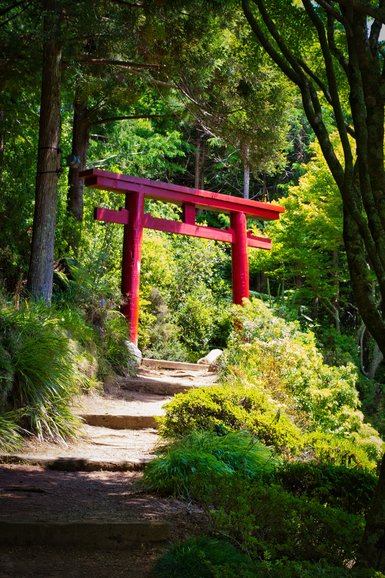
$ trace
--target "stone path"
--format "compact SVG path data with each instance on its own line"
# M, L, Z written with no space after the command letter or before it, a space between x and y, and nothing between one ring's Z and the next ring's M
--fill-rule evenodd
M105 576L151 576L150 561L163 543L200 530L205 524L204 514L193 506L172 498L161 499L144 494L140 486L140 471L153 456L158 442L156 418L164 413L163 405L176 393L195 387L205 387L215 382L216 376L204 366L145 360L138 377L118 380L106 386L104 395L83 396L77 401L76 410L84 421L81 438L75 443L67 446L39 443L30 444L22 453L0 455L0 573L1 577L56 576L87 576L91 570L94 578ZM104 552L107 566L101 564L99 556L92 557L85 554L84 548L97 552ZM138 548L149 548L146 565L137 554ZM28 561L28 569L21 566L28 556L41 550L32 565ZM76 563L68 566L68 551ZM121 552L114 558L112 552ZM62 558L58 553L65 549Z

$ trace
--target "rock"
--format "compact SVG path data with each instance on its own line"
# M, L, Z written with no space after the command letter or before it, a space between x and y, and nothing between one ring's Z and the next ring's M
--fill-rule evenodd
M213 349L204 357L198 360L197 364L207 365L211 367L215 365L220 356L222 355L223 351L219 349Z
M134 368L139 368L142 362L142 353L135 344L129 341L126 341L126 345L131 357L131 359L129 363L130 366Z

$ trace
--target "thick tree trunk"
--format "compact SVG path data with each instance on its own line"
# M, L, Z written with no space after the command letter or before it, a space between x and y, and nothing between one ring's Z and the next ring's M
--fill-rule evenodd
M383 572L385 568L385 461L384 457L381 464L379 480L374 497L371 503L370 509L366 517L366 525L363 539L360 548L357 565L374 568Z
M32 296L41 298L50 303L52 294L53 276L54 245L57 205L57 188L60 166L60 153L59 149L60 133L60 103L61 61L62 53L59 38L59 16L56 10L56 0L44 0L43 5L45 13L43 30L44 31L42 84L36 186L35 205L30 265L28 279L28 288Z

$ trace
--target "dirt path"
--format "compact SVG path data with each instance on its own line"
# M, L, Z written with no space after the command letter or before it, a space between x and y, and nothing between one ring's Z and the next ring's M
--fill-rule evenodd
M215 375L200 366L176 366L169 368L143 365L138 378L122 379L106 386L104 395L84 396L77 401L76 409L84 421L81 438L74 444L66 446L36 443L30 443L23 453L2 456L0 468L0 576L10 578L64 576L87 576L92 572L94 578L121 576L135 577L150 576L153 561L170 541L174 541L191 534L203 532L206 525L205 515L195 506L170 498L159 498L143 493L140 483L141 470L146 462L152 458L157 444L156 417L162 415L164 406L175 392L185 391L193 387L205 387L215 382Z

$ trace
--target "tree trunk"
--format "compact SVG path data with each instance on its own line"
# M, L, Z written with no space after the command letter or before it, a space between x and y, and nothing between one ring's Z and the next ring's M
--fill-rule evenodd
M199 189L200 185L200 154L201 142L201 138L202 137L198 136L196 143L195 165L194 186L195 189Z
M70 215L77 221L82 221L83 217L83 182L79 177L80 170L84 170L89 143L90 129L87 104L83 99L75 98L74 105L73 131L72 140L72 154L80 159L80 166L70 167L69 171L68 180L67 208Z
M56 0L45 0L42 5L45 13L43 27L44 36L43 49L43 62L38 151L34 217L30 265L28 279L28 288L32 296L44 299L46 302L50 302L52 294L53 276L54 245L57 205L57 189L60 167L60 103L61 63L62 51L59 39L59 29L60 15L56 12Z
M65 233L67 245L68 249L76 256L80 245L83 214L83 180L79 177L80 172L85 167L90 135L89 113L87 103L84 99L75 97L74 104L73 130L72 141L72 154L75 166L70 166L68 178L67 207L68 220ZM76 159L79 159L79 164L76 163Z
M381 571L385 570L385 459L383 459L381 465L379 479L374 498L371 503L369 511L366 516L366 525L363 539L360 548L357 564L361 566L371 567Z
M243 188L243 196L245 199L249 199L250 195L250 173L249 152L249 148L247 145L245 148L245 152L243 162L243 173L244 177Z

